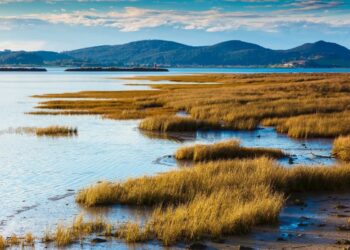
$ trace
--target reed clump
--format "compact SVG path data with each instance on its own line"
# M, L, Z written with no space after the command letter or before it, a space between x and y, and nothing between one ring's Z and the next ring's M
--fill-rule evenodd
M275 125L278 132L283 133L287 133L290 137L299 138L327 137L331 138L336 137L340 135L345 135L350 134L350 112L346 111L346 112L335 113L329 114L319 114L305 115L288 118L264 120L264 125Z
M29 232L25 234L24 240L25 244L30 245L30 246L34 245L35 241L35 239L32 233L30 232Z
M148 240L151 240L150 234L151 232L146 229L142 228L139 223L131 222L127 222L122 224L117 227L116 231L115 236L126 241L127 243L131 243L144 242Z
M58 126L51 126L49 127L36 128L35 131L35 132L37 136L74 136L78 134L78 132L77 128L68 127Z
M28 134L33 134L40 137L41 136L49 136L53 137L68 136L74 136L78 135L78 130L77 128L62 126L50 126L48 127L24 127L14 128L16 129L11 128L9 129L9 133Z
M182 147L177 150L174 157L178 160L204 161L221 160L225 159L246 158L257 158L263 156L273 158L282 158L287 156L283 151L279 149L261 148L257 148L241 147L238 140L231 140L210 144L212 145L197 144L193 146Z
M149 117L142 120L139 125L139 128L143 130L163 132L193 132L197 130L202 130L217 129L222 128L220 124L214 122L194 119L189 117L170 116L166 116L162 115L164 116L159 116Z
M143 177L115 183L104 183L104 189L113 194L109 199L98 199L101 188L100 183L82 190L77 194L76 201L87 206L93 206L116 203L134 205L146 205L155 207L153 214L142 224L132 223L116 229L118 236L132 242L156 239L161 241L166 245L171 245L179 241L187 241L218 238L225 235L248 233L254 225L275 223L283 206L285 197L294 192L321 191L337 191L350 189L350 166L346 164L330 167L302 167L284 168L268 158L257 158L246 160L230 160L216 161L198 164L191 168L185 168L151 177Z
M58 224L53 234L48 231L45 232L43 238L43 242L47 243L54 242L56 246L61 247L67 246L79 240L81 240L85 237L95 233L102 233L111 232L112 228L112 225L106 222L101 218L96 219L91 221L85 221L83 215L80 215L75 218L71 224L66 226L62 224Z
M12 234L10 238L8 240L9 245L14 246L16 246L20 244L20 239L16 234Z
M6 248L7 246L6 240L1 234L0 237L0 250L2 250Z
M315 137L334 137L350 134L348 123L349 123L350 91L350 74L340 74L317 73L309 74L208 74L185 76L170 76L140 77L134 79L144 79L157 81L166 80L182 83L164 84L153 84L147 85L155 89L148 91L96 91L45 95L36 97L57 98L61 100L51 100L43 102L37 107L41 111L35 111L31 114L48 115L68 114L75 115L100 115L104 118L111 119L147 119L139 126L151 129L160 130L168 120L175 124L177 131L181 129L187 130L196 129L199 123L208 123L210 129L212 124L219 129L244 129L249 130L256 129L262 122L274 126L278 125L278 130L296 138ZM180 110L186 111L191 117L192 121L176 121L173 116ZM164 122L158 122L153 119L149 120L150 116L161 116ZM72 100L68 98L79 98L82 100ZM95 98L92 100L84 100L84 98ZM180 84L187 81L189 84Z
M350 161L350 136L342 136L335 139L333 145L333 155L338 158L345 161Z

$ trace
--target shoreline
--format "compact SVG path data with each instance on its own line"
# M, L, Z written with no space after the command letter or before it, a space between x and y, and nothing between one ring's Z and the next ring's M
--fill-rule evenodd
M0 67L0 72L47 72L47 69L45 68L36 68L32 67L34 68L28 67Z
M113 67L82 67L80 68L69 68L64 71L69 72L167 72L170 70L163 68L149 68L137 67L133 68Z

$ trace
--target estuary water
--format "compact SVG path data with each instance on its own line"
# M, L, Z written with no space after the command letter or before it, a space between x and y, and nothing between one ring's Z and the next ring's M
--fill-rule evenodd
M137 129L138 121L124 121L104 120L97 116L33 116L25 113L33 110L40 100L30 97L37 94L71 92L89 90L114 90L143 89L148 87L136 86L126 86L127 83L147 83L147 81L117 80L111 78L122 77L131 77L135 75L180 74L205 73L209 72L230 73L314 72L350 72L349 69L181 69L172 69L167 73L130 73L66 72L61 68L49 68L47 72L20 73L16 72L0 72L0 186L0 234L8 236L14 233L21 235L29 231L40 237L45 229L54 227L57 223L70 221L83 211L88 216L102 215L113 221L131 218L142 218L145 212L132 208L117 206L102 210L86 210L78 206L74 201L75 191L101 180L124 180L128 178L154 174L176 168L176 162L169 157L179 146L196 142L207 143L232 138L239 138L243 146L270 147L281 148L293 156L293 164L332 164L335 160L321 157L330 155L333 140L324 139L306 140L293 140L284 135L277 134L273 128L261 128L255 131L200 131L184 140L168 140L151 137L142 133ZM59 138L37 137L32 135L9 133L9 129L21 127L38 127L51 125L70 126L78 128L79 133L77 137ZM290 166L288 160L282 160L281 163Z

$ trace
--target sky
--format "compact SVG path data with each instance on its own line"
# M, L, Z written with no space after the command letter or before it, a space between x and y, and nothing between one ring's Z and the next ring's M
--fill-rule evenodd
M152 39L170 40L190 45L210 45L229 40L240 40L255 43L271 49L285 49L294 47L307 42L314 42L320 40L335 42L350 48L350 0L197 0L52 0L0 0L0 50L8 49L15 50L45 50L62 51L107 44L121 44L137 40Z

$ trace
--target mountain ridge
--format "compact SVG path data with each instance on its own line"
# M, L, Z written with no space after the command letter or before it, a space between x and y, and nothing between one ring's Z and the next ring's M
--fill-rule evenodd
M103 45L62 52L44 51L35 51L31 52L21 51L0 51L0 65L27 65L58 66L150 66L157 65L167 67L203 67L207 66L216 67L251 67L255 66L260 67L350 67L350 50L341 45L324 41L319 41L312 43L306 43L290 49L282 50L277 50L266 48L257 44L236 40L231 40L218 43L213 45L201 46L192 46L171 41L159 40L143 40L117 45Z

